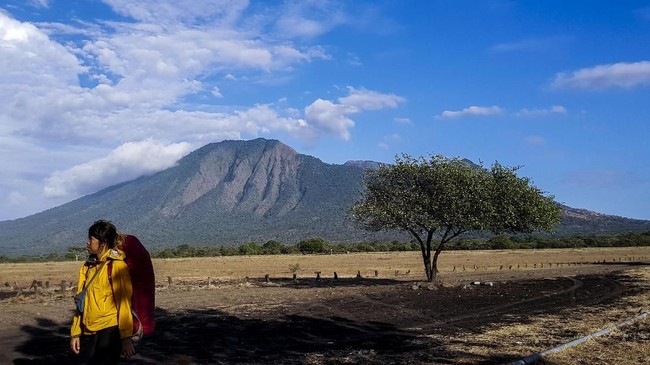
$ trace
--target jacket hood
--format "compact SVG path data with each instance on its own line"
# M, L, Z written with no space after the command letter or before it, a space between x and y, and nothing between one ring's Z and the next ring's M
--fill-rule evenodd
M99 259L102 261L107 259L124 261L125 257L126 257L124 252L123 251L116 248L112 248L114 249L110 249Z

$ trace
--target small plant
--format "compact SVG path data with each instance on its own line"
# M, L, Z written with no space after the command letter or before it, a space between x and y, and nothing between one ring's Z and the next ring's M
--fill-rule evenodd
M294 274L296 274L300 269L300 264L296 263L289 266L289 271Z

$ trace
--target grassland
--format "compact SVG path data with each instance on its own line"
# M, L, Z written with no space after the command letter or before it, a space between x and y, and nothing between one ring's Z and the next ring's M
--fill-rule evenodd
M155 335L140 347L141 356L132 363L201 364L219 363L226 364L348 364L352 363L475 364L507 363L594 332L622 321L650 308L650 247L606 248L443 252L440 259L440 284L434 287L422 282L424 275L418 252L360 253L328 255L239 256L154 260L158 288L157 295L159 326ZM74 281L80 262L49 262L42 263L0 264L0 282L5 283L0 301L0 321L5 324L0 334L0 347L7 350L0 357L0 363L30 359L39 363L65 363L73 360L65 350L65 337L72 304L69 291L61 292L56 286L34 293L27 288L34 280L54 282ZM642 364L650 351L650 331L647 319L543 359L546 364ZM298 281L293 281L291 267L297 268ZM491 282L494 286L472 285L473 282ZM20 297L13 286L24 288ZM317 271L322 279L316 282Z

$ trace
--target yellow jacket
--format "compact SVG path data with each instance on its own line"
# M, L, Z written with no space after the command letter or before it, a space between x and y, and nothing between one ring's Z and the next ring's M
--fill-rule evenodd
M88 289L85 300L83 314L75 310L70 336L75 337L84 334L92 334L102 329L108 328L119 324L120 333L122 339L133 336L133 320L131 312L132 285L127 265L124 261L125 255L120 249L109 249L99 260L99 264L91 267L85 264L80 269L77 293L83 289L86 281L90 281L97 270L101 270ZM112 260L112 288L109 281L107 260Z

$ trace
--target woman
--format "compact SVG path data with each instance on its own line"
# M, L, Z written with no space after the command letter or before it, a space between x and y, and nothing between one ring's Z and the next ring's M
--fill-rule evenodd
M119 364L120 354L127 358L131 357L135 352L131 338L133 331L133 320L131 312L131 302L132 288L128 268L124 260L124 253L116 247L117 231L115 226L107 221L101 220L95 222L88 230L87 250L89 254L89 260L80 268L77 292L81 292L87 286L87 291L81 310L77 309L74 316L71 331L70 347L75 354L81 354L81 362L85 364Z

